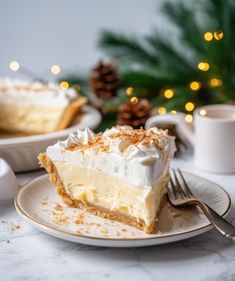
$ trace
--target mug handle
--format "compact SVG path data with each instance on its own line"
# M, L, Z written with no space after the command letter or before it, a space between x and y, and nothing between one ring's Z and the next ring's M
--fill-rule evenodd
M166 113L168 114L160 115L156 115L151 117L146 121L145 128L149 129L153 127L160 127L161 124L172 124L177 126L177 133L187 142L193 147L194 145L194 138L193 123L189 123L185 121L185 114L183 113L178 113L174 114Z

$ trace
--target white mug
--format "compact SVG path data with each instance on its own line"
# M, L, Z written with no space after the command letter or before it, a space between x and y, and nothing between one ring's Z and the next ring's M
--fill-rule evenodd
M235 173L235 105L208 105L197 109L194 112L194 130L184 119L185 115L181 113L174 115L172 114L160 115L152 117L146 122L146 128L154 127L154 126L158 127L158 124L167 123L172 123L177 125L179 134L190 143L194 146L194 158L195 166L203 170L216 173Z
M194 119L195 137L194 144L195 164L198 168L212 172L219 173L235 173L235 106L231 105L209 105L201 108L196 109L194 113Z

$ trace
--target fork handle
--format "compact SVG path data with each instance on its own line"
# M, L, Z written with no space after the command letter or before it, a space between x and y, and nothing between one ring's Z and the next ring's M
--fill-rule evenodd
M233 239L231 240L235 241L235 227L228 222L216 212L209 206L205 203L200 201L197 201L197 204L201 209L216 229L222 234L228 238Z

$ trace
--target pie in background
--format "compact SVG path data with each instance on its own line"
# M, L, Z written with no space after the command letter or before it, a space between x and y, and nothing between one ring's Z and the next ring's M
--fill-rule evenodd
M87 102L85 97L78 96L77 92L74 89L70 88L66 90L62 90L59 85L51 83L47 84L44 84L40 82L28 82L20 80L14 80L6 78L0 80L0 131L2 132L28 134L34 134L47 133L65 129L69 126L80 111L82 106Z

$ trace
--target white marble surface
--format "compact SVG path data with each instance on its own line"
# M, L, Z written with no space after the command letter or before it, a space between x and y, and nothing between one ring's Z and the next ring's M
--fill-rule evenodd
M235 280L235 244L224 238L214 230L197 237L177 243L153 247L126 249L102 248L81 245L57 239L38 231L17 215L12 202L6 202L0 201L0 281L13 280L17 281L50 280L80 280L131 280L152 280L167 281L172 280L176 281L184 279L188 281L196 280L211 281L209 280L230 281ZM235 203L235 175L215 175L202 172L194 168L190 160L174 160L173 166L180 166L183 170L192 172L210 179L224 186L231 196ZM32 173L18 174L17 177L21 185L44 172L40 171ZM234 205L228 218L235 226L235 210Z

